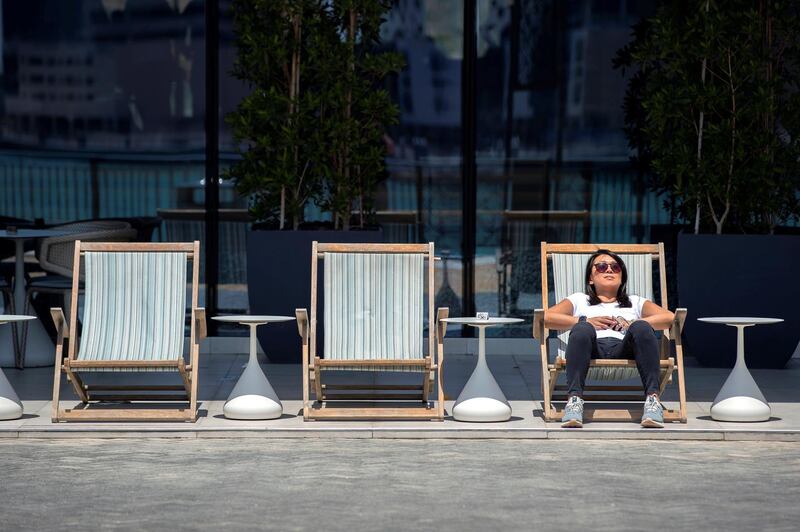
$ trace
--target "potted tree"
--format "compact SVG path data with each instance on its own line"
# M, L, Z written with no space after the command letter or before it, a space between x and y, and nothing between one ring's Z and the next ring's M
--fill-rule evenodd
M248 287L251 312L261 314L293 314L295 308L308 306L311 242L380 242L382 233L372 224L374 187L385 175L383 134L386 127L397 121L398 109L381 85L385 77L403 66L397 54L377 51L380 25L392 2L385 0L236 0L232 5L238 54L232 74L249 85L252 90L226 118L237 142L241 159L223 174L234 182L239 193L249 198L253 227L248 238ZM260 330L258 335L272 362L299 362L300 347L291 325Z
M631 147L636 151L634 162L652 178L651 185L669 198L668 203L679 221L690 229L678 236L678 288L680 305L690 308L692 318L707 316L773 316L788 320L781 326L754 331L747 337L753 356L747 360L754 367L783 367L794 351L800 319L793 307L800 294L795 274L800 256L800 237L779 235L781 226L798 221L798 189L800 173L800 105L798 89L800 54L795 8L789 3L770 0L755 2L732 0L723 4L708 0L695 3L665 2L654 16L635 26L632 42L617 54L617 67L637 69L630 81L625 100L626 130ZM687 351L707 366L731 366L735 358L735 339L731 332L690 319L684 328Z

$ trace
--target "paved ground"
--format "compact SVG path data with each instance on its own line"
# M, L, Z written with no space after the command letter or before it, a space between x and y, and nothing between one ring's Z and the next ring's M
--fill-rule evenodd
M631 441L349 440L85 440L1 440L0 527L5 530L353 530L715 530L796 530L800 517L800 444L779 442L638 442Z

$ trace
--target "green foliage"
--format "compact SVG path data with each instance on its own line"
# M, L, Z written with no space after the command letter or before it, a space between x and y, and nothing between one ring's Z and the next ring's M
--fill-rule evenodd
M629 83L625 101L626 132L631 146L636 152L635 162L652 176L655 190L669 193L681 218L694 225L696 232L709 227L721 234L724 228L738 232L771 232L776 226L799 216L798 186L800 175L800 96L798 80L800 65L800 26L796 25L797 7L792 2L729 0L718 2L706 0L665 1L654 16L635 26L632 42L617 53L616 67L637 69Z
M371 212L375 185L385 174L383 134L386 126L397 121L398 111L386 91L380 89L382 79L403 67L398 54L377 52L382 17L391 6L389 0L234 0L233 7L238 55L232 74L248 83L253 90L226 119L232 130L242 158L224 176L235 181L239 193L252 197L251 214L258 221L276 221L282 229L288 219L296 229L302 221L306 204L311 200L332 214L336 227L348 228L354 208L362 227Z

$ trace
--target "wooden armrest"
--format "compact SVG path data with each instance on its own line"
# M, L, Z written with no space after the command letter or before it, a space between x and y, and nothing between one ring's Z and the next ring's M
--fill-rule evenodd
M668 339L680 342L681 338L681 334L684 326L687 314L687 308L677 308L674 314L675 316L672 323L668 329L664 331L664 333Z
M677 308L675 312L675 318L672 326L677 326L677 330L679 333L682 332L685 322L688 310L685 308Z
M67 325L65 316L62 308L58 307L52 307L50 311L57 333L62 340L69 337L69 329Z
M207 326L206 319L205 308L193 308L193 313L195 324L195 342L198 343L203 339L207 337Z
M307 309L296 309L295 312L298 329L298 332L302 339L303 344L306 345L308 344L309 334L309 329L308 314Z
M449 307L441 307L437 309L437 343L441 344L446 334L447 323L441 320L447 319L449 316Z
M545 328L544 323L544 309L534 309L533 326L533 338L541 342L543 341Z

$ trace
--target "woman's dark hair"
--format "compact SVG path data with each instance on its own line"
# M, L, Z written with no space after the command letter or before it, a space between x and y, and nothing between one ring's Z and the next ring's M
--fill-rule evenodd
M614 259L619 265L621 269L621 283L616 296L619 307L631 307L632 305L626 290L628 277L627 270L623 260L617 254L605 249L599 249L590 256L587 262L585 272L585 292L589 298L589 305L601 304L601 301L597 295L593 285L590 282L594 260L601 255L607 255Z

